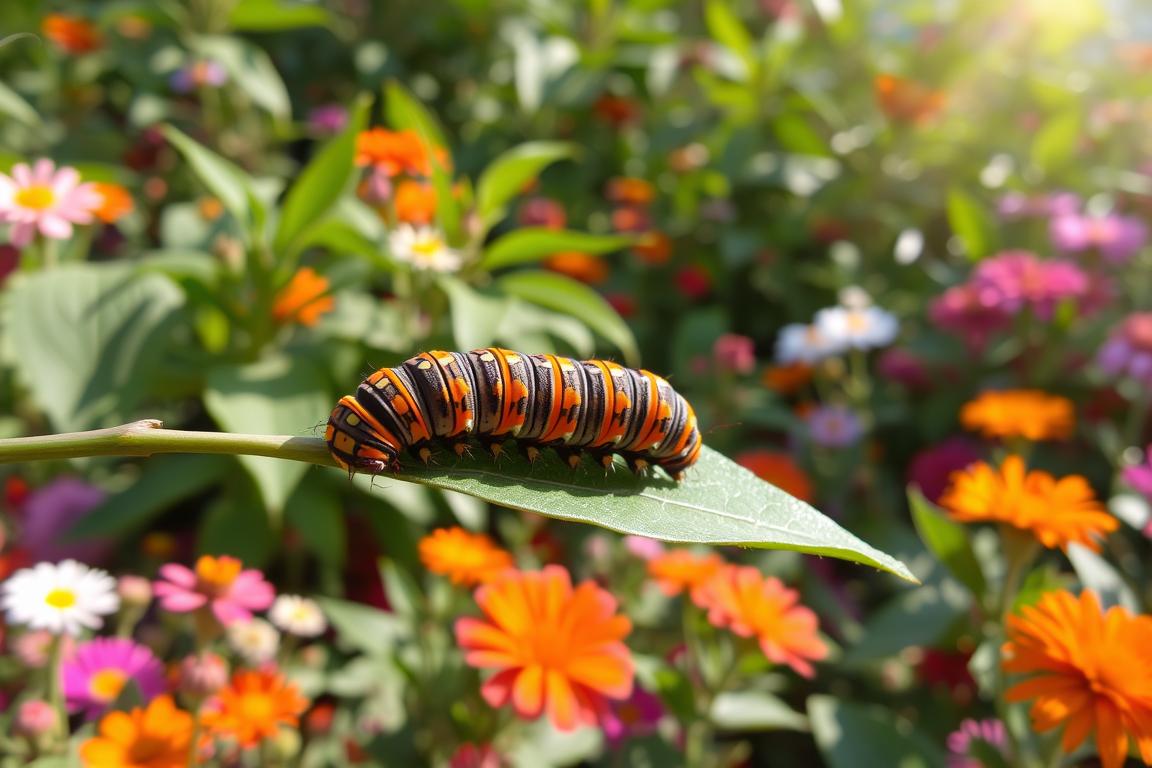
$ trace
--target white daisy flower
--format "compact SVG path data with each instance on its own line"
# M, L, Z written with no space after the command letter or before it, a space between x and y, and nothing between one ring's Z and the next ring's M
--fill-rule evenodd
M247 663L252 666L258 666L272 660L279 649L280 635L270 623L260 618L253 618L247 621L236 622L226 627L226 636L230 647Z
M390 251L393 258L398 261L410 264L414 269L444 272L455 272L461 267L463 260L461 254L448 246L442 233L437 229L425 226L417 227L407 224L401 224L389 234Z
M795 363L814 364L843 351L843 347L834 345L830 339L815 325L797 323L784 326L781 330L776 345L776 359L779 364L786 365Z
M864 350L887 346L894 341L899 332L899 323L894 315L876 306L860 306L854 307L836 306L821 310L816 314L814 325L822 336L828 339L830 344L841 349L854 348Z
M268 612L270 621L283 631L301 637L317 637L327 629L327 622L319 606L312 600L301 596L291 595L279 595Z
M84 628L96 630L103 625L103 616L117 612L120 603L115 579L103 570L94 569L69 558L57 564L43 563L17 571L3 583L0 606L5 612L9 623L47 631L55 635L66 634L78 637Z

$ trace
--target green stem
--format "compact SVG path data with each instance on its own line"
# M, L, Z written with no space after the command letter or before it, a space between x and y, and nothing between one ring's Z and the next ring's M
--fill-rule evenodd
M55 635L50 645L48 667L48 699L57 719L55 732L59 737L61 745L66 745L68 737L68 718L63 697L62 682L62 667L64 640L64 635Z

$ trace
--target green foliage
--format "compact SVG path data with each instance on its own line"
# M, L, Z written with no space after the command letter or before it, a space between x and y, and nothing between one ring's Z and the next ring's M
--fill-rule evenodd
M948 519L940 509L926 499L918 488L912 486L907 489L908 501L914 523L923 543L956 578L979 600L986 593L986 585L982 570L963 526Z

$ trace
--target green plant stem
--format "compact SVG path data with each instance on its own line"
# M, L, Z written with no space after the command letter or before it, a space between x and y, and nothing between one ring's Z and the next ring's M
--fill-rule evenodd
M64 640L64 635L55 635L50 643L48 666L48 701L56 715L57 720L55 733L59 738L59 742L62 748L66 748L68 737L68 717L63 697L62 684L62 668Z

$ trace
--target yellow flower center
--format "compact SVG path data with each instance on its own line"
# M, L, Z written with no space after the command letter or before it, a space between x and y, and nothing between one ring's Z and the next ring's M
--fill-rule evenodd
M240 709L244 720L251 723L264 723L275 720L276 712L275 702L271 696L260 694L250 694L243 697L240 704Z
M94 698L104 701L112 701L120 694L126 682L126 675L121 670L110 668L101 670L93 675L89 684L89 692Z
M15 195L15 202L22 207L35 210L45 210L51 207L55 201L55 195L51 187L44 185L34 185L19 190Z
M57 588L49 592L45 598L45 603L50 606L57 609L65 609L73 606L76 602L76 595L72 590L63 588Z
M867 315L861 312L852 311L848 314L847 321L847 325L849 330L855 333L860 333L865 331L868 327L869 323Z
M195 570L200 590L214 596L225 594L242 570L241 562L235 558L227 556L216 557L208 556L201 556L197 562Z
M416 242L412 248L415 253L426 258L432 257L440 251L444 246L443 242L440 238L434 237L430 237L424 240Z

